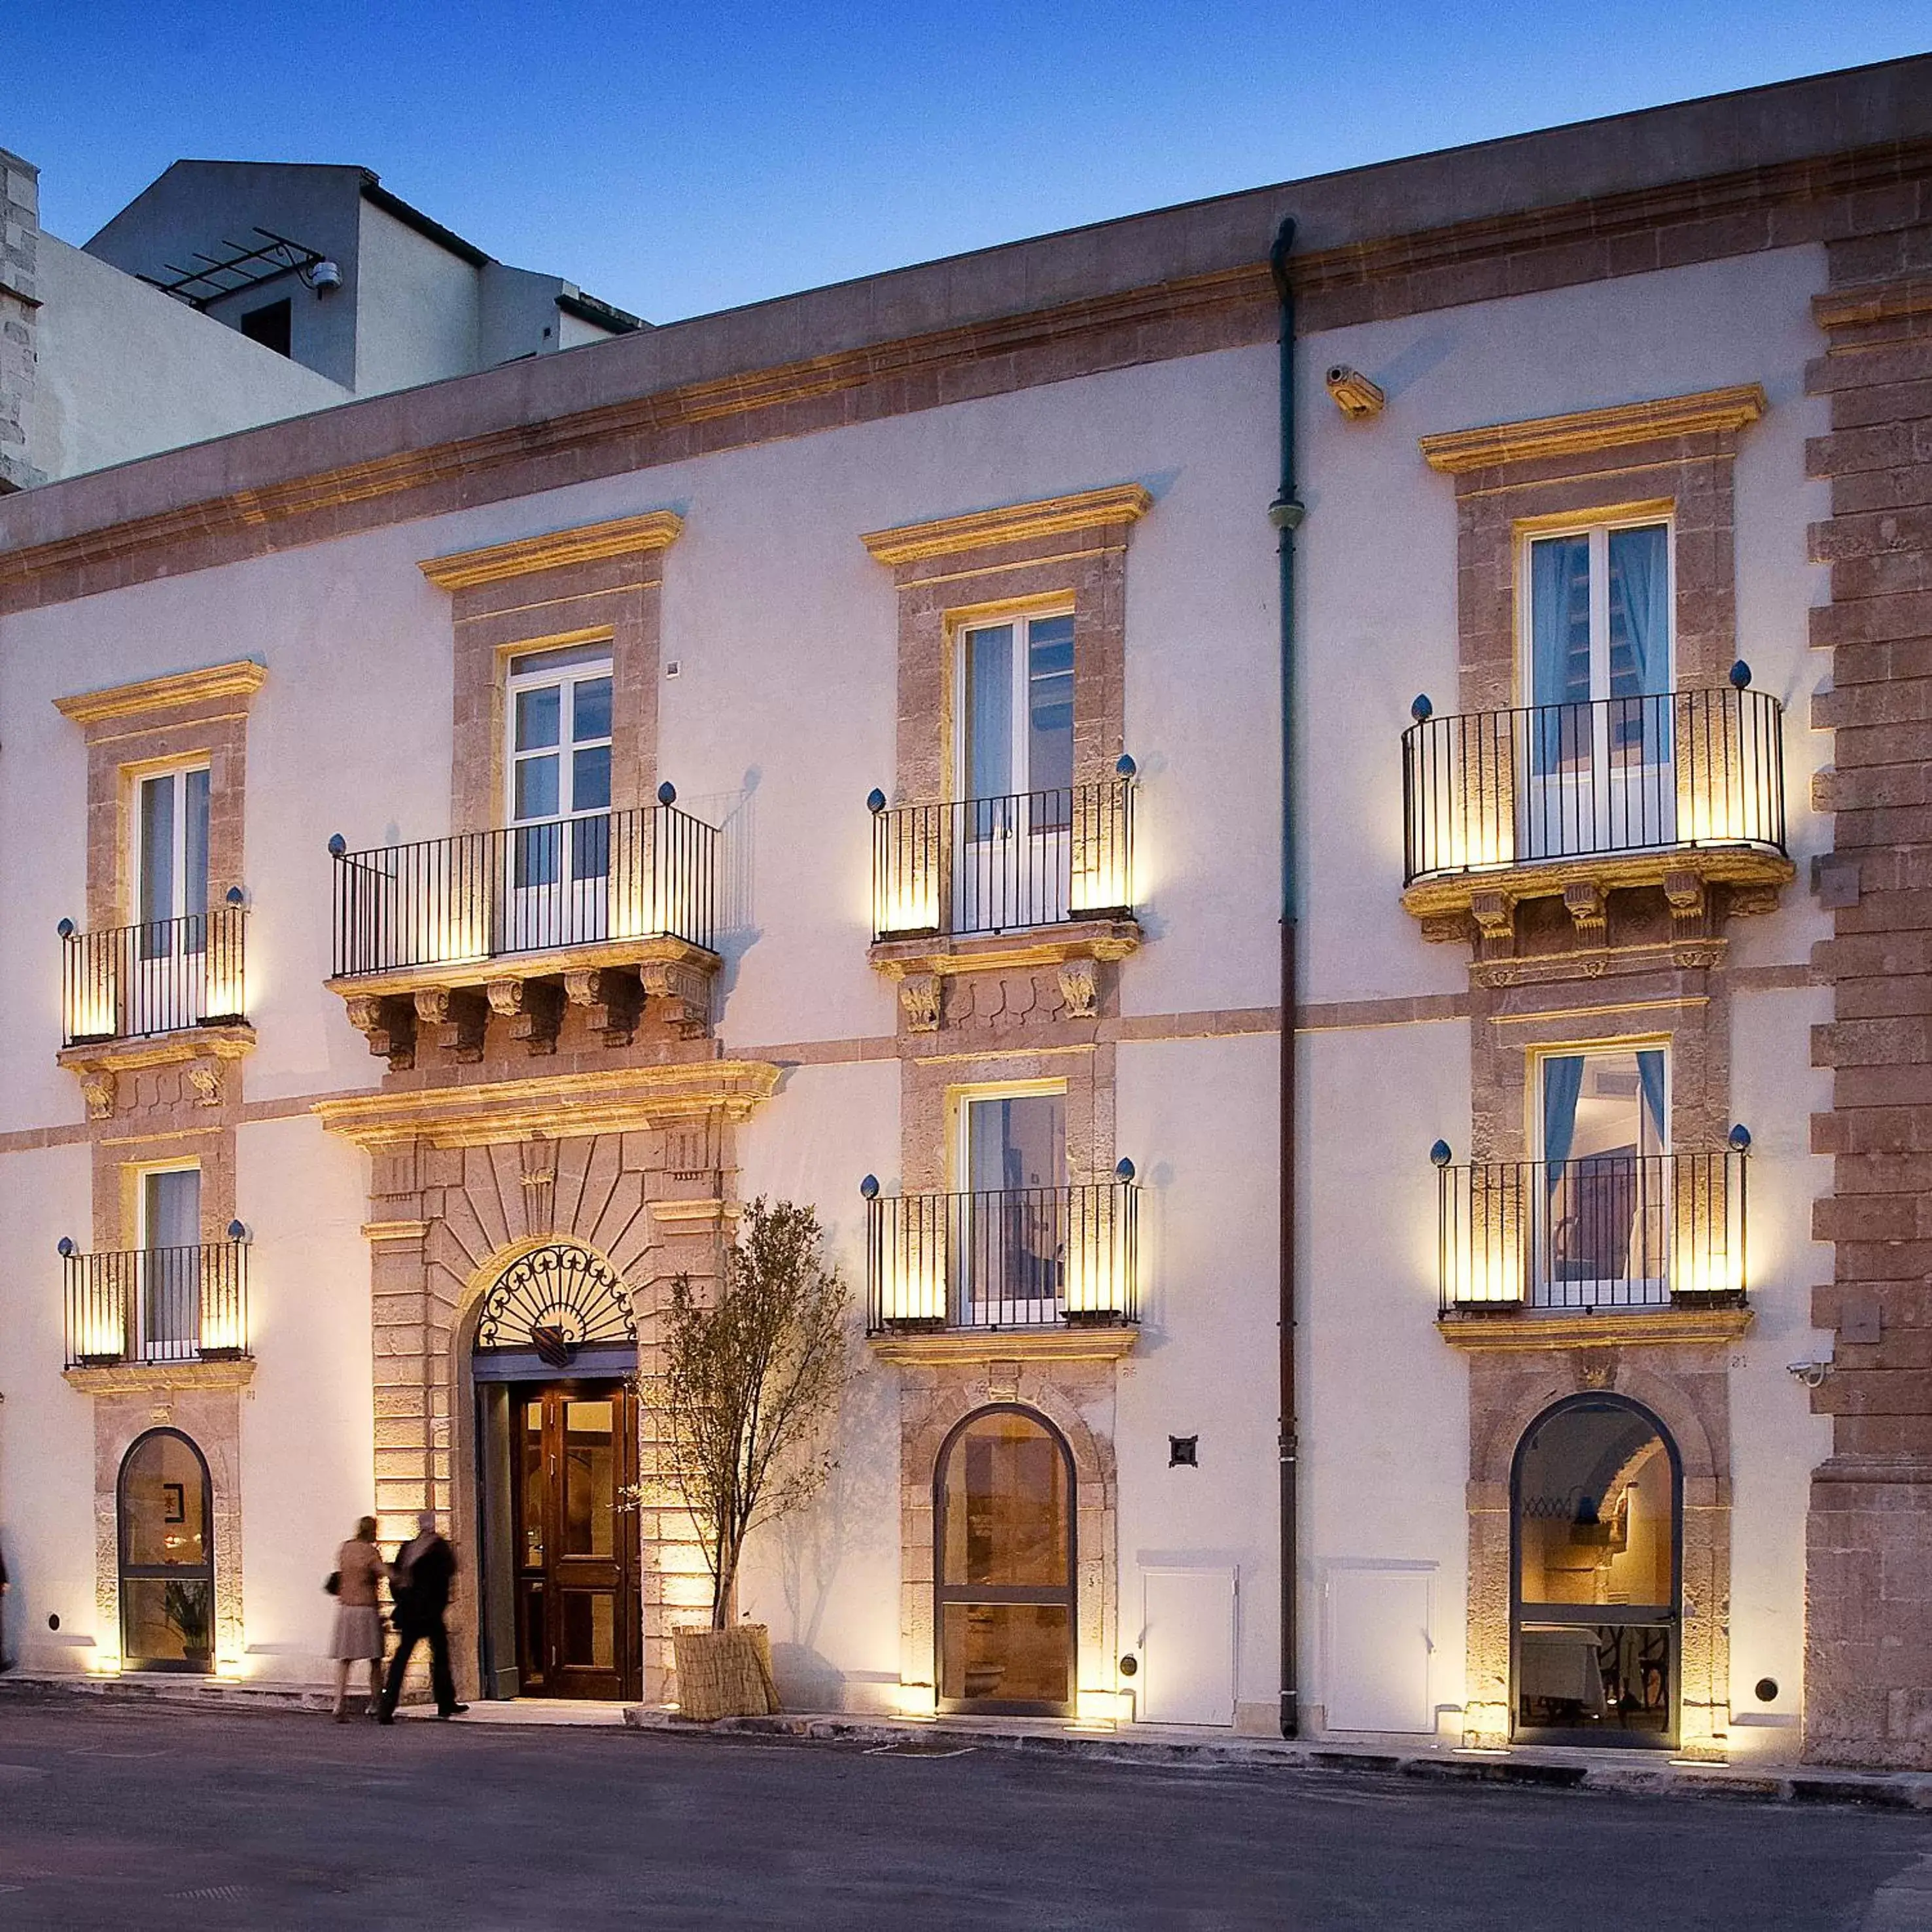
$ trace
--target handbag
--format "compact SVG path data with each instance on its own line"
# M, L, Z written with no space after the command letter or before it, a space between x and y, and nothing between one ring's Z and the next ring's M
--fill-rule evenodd
M339 1570L330 1573L325 1580L322 1586L326 1593L332 1597L339 1597L341 1587L341 1575Z

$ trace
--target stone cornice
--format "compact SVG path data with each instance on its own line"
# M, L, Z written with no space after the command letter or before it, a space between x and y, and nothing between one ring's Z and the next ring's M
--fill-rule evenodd
M1506 1308L1479 1308L1442 1316L1436 1324L1444 1340L1460 1351L1513 1352L1586 1347L1723 1344L1734 1341L1750 1328L1754 1312L1748 1305L1720 1300L1706 1308L1680 1301L1664 1307L1596 1311L1526 1311L1513 1304Z
M1737 431L1760 418L1768 405L1762 386L1754 383L1629 404L1425 436L1419 440L1421 452L1430 466L1445 474L1460 475L1504 464L1580 454L1678 436Z
M875 1360L902 1366L925 1366L1005 1361L1119 1360L1132 1351L1138 1338L1138 1327L1123 1322L1036 1330L931 1331L887 1330L868 1337Z
M1932 311L1932 275L1906 276L1882 283L1858 285L1819 293L1812 298L1813 315L1818 326L1823 330L1868 326L1904 320Z
M628 554L663 550L682 532L682 520L674 512L660 510L634 516L554 531L482 548L420 560L418 567L431 583L452 592L543 571Z
M906 400L971 371L963 396L1198 351L1208 325L1232 315L1241 341L1272 341L1275 304L1262 248L1289 188L1279 186L1204 204L1213 240L1147 261L1154 276L1134 286L1078 288L1073 273L1044 274L1056 297L1030 308L878 340L835 340L826 312L843 291L817 290L770 308L830 346L807 358L731 368L694 346L677 357L704 374L571 412L540 404L528 417L514 416L531 394L548 399L556 372L520 364L392 398L375 398L128 466L170 487L116 488L100 521L40 514L0 545L0 608L15 610L603 476L667 459L639 451L640 440L731 420L726 447L802 432L788 411L844 391L891 392L858 420L925 405ZM1678 229L1697 238L1684 260L1704 260L1770 246L1768 214L1912 180L1932 168L1932 142L1906 132L1861 146L1664 179L1457 219L1422 214L1414 230L1351 236L1352 205L1338 206L1307 230L1336 236L1293 258L1293 278L1310 331L1365 319L1349 308L1328 323L1323 305L1371 286L1388 292L1374 313L1408 315L1487 298L1460 279L1474 266L1543 256L1561 269L1538 286L1572 285L1654 267L1659 231ZM741 312L622 339L654 357L706 339L776 340ZM1374 170L1376 209L1390 206L1388 183L1414 168L1426 179L1462 158L1432 156ZM254 451L290 442L314 452L292 476L254 462ZM38 510L107 486L83 476L17 500ZM988 374L1046 344L1053 352L1036 373L989 381ZM991 253L1050 266L1051 236ZM1305 184L1306 204L1348 190L1346 175ZM1210 248L1226 260L1253 232L1252 260L1202 268ZM1179 208L1135 219L1162 230L1194 218ZM1577 128L1522 140L1601 140L1600 131ZM224 489L218 474L260 471L260 481ZM964 286L974 278L958 265L934 263ZM1709 112L1724 104L1707 101L1659 112ZM206 470L212 488L174 487ZM1816 238L1802 221L1790 228L1793 242ZM1852 76L1826 76L1808 86L1850 83Z
M1100 527L1130 524L1146 514L1154 502L1150 492L1138 484L1124 484L866 533L860 538L874 560L888 566Z
M524 1139L645 1131L674 1120L719 1114L731 1122L741 1120L778 1088L782 1070L768 1061L719 1060L551 1076L488 1083L387 1091L316 1102L313 1109L326 1128L374 1150L419 1140L436 1147L463 1147Z
M172 674L53 700L63 716L84 727L136 716L164 713L224 698L252 697L266 677L266 666L254 660L242 660L186 672Z
M253 1380L256 1364L251 1358L163 1363L128 1363L76 1365L62 1372L68 1383L81 1393L97 1396L132 1395L148 1396L171 1391L184 1392L240 1389Z

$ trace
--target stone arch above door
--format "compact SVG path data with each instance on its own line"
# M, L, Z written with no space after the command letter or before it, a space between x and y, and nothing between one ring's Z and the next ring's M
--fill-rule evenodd
M1114 1429L1116 1365L1110 1360L976 1361L900 1369L901 1455L902 1685L915 1702L934 1690L934 1474L940 1453L959 1423L988 1406L1010 1406L1034 1411L1058 1432L1072 1456L1076 1484L1076 1606L1078 1664L1076 1690L1089 1694L1117 1693L1118 1510Z
M1466 1740L1487 1745L1508 1741L1510 1723L1509 1696L1512 1467L1518 1444L1540 1416L1562 1401L1582 1394L1623 1396L1652 1413L1676 1446L1682 1478L1682 1622L1680 1749L1690 1756L1720 1752L1730 1720L1730 1465L1728 1353L1721 1346L1657 1346L1480 1352L1470 1354L1468 1621L1463 1727Z

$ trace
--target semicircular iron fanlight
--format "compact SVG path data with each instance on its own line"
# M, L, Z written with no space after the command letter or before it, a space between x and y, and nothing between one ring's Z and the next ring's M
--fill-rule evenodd
M607 1263L582 1247L557 1243L532 1250L511 1263L485 1298L475 1346L478 1351L534 1348L545 1362L562 1367L586 1344L635 1342L636 1333L628 1293L621 1278Z

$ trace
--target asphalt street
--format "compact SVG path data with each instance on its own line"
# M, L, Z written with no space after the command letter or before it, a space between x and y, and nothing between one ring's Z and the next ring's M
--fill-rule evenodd
M1462 1786L1337 1772L1168 1768L980 1750L946 1756L628 1732L410 1721L388 1730L299 1714L224 1714L12 1696L0 1702L0 1928L317 1928L889 1927L1429 1928L1606 1932L1790 1928L1886 1932L1932 1927L1932 1819L1848 1808Z

